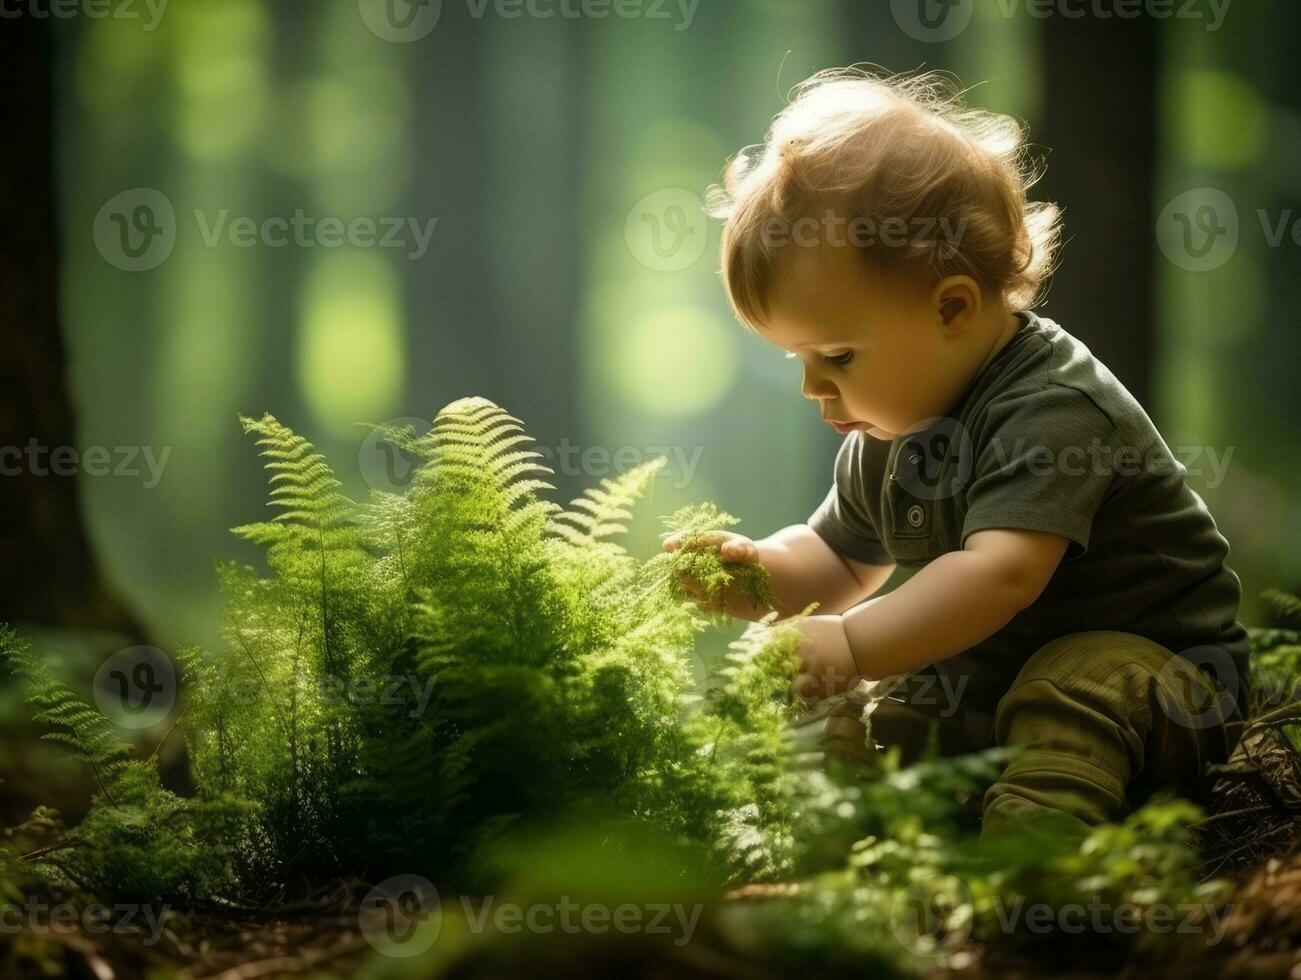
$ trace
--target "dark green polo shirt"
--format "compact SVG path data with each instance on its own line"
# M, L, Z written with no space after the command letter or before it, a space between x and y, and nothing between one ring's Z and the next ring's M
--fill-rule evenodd
M1115 629L1146 636L1212 672L1243 702L1250 640L1236 617L1241 596L1240 580L1224 563L1230 549L1200 497L1184 482L1185 472L1137 401L1087 347L1049 319L1023 311L1021 328L972 383L945 417L929 423L926 429L885 442L856 431L846 436L836 458L834 484L808 523L837 553L867 563L919 566L963 546L968 536L985 528L1023 528L1055 533L1070 539L1066 554L1039 598L985 643L935 666L940 673L968 674L965 696L976 710L991 711L1027 658L1048 640L1072 632Z

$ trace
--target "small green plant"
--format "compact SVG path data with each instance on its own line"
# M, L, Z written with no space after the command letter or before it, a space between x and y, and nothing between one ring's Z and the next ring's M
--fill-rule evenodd
M908 946L896 929L899 903L939 878L963 887L932 946L971 938L1015 948L1019 941L994 923L1008 896L1057 903L1095 894L1141 906L1218 896L1197 884L1187 832L1197 812L1181 803L1154 802L1125 821L1081 836L1055 827L977 847L974 803L1007 759L999 750L899 767L897 753L882 754L873 772L839 773L808 753L794 726L806 708L793 692L802 637L795 621L771 614L738 638L702 692L691 668L696 634L707 624L677 586L684 571L703 583L711 599L736 586L757 606L772 605L771 583L759 564L726 562L698 539L737 522L711 504L684 508L664 521L685 547L639 562L617 540L663 462L654 460L590 489L565 509L542 498L547 471L519 422L483 398L448 404L425 435L397 427L382 432L417 462L407 490L350 501L328 460L272 416L241 420L266 460L273 517L235 530L265 550L264 569L226 563L218 573L226 604L221 647L180 652L182 733L196 795L184 799L161 786L153 757L141 759L113 728L11 631L0 631L0 652L26 683L39 720L86 765L96 788L89 815L69 831L43 813L0 849L0 898L31 872L56 876L108 896L195 902L216 897L269 902L348 878L418 873L457 891L492 891L504 871L498 858L542 827L632 827L689 846L692 879L763 896L727 904L720 920L734 919L747 954L805 967L907 969L934 964L935 949ZM1295 633L1278 632L1259 668L1296 677ZM1277 599L1282 632L1297 628L1294 598Z
M681 535L681 546L673 551L656 555L648 564L649 571L664 584L673 598L684 601L687 597L681 585L683 577L693 578L703 586L706 599L711 602L719 602L725 589L734 584L756 609L772 609L775 601L769 574L760 562L740 562L723 560L718 545L702 545L700 540L710 533L734 526L740 521L711 503L683 507L662 522L670 529L666 534Z
M140 900L193 898L234 887L231 863L243 824L255 805L220 795L204 800L182 798L161 787L155 758L138 759L105 717L52 674L42 659L24 640L8 629L0 631L0 652L28 684L28 700L38 708L34 718L53 729L42 737L66 745L93 776L96 789L89 814L74 830L33 850L29 864L14 864L21 850L0 846L0 877L8 877L20 867L30 870L33 865L56 870L79 888ZM57 813L40 807L30 820L6 835L15 846L31 839L36 831L55 829Z
M100 860L96 885L173 894L222 889L255 899L356 874L414 873L479 887L484 852L505 835L582 807L715 844L720 870L735 866L723 828L756 799L772 816L784 776L779 735L796 663L794 630L757 627L714 696L693 704L692 646L704 620L665 583L659 564L638 562L616 540L663 461L653 460L589 490L564 509L537 496L548 473L517 420L484 399L463 399L441 410L429 434L391 428L383 433L418 462L405 493L376 493L363 504L347 499L333 470L312 445L270 416L241 419L260 450L270 477L272 519L236 528L235 534L266 549L266 573L227 562L218 571L226 602L223 649L180 652L184 713L180 722L197 796L184 801L161 789L151 761L136 761L105 718L46 677L40 658L20 646L9 653L55 732L92 770L100 790L64 871L79 876ZM694 528L731 519L707 506L685 522ZM217 836L223 846L194 853Z
M1250 698L1251 715L1256 716L1284 704L1296 701L1301 690L1301 599L1277 589L1268 589L1260 596L1269 611L1270 626L1250 629L1252 644ZM1301 753L1301 740L1292 729L1287 733L1295 750Z

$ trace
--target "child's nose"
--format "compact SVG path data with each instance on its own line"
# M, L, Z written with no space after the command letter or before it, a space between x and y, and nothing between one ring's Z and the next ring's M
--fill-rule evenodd
M826 379L813 376L806 370L804 374L802 386L802 393L805 398L812 400L821 400L836 397L837 389Z

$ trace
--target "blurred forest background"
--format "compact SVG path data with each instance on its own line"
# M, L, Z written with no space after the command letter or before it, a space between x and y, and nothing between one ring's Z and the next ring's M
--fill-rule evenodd
M402 463L355 423L428 418L457 396L483 394L518 416L551 459L559 502L655 453L670 459L631 532L634 551L651 554L661 516L690 501L715 500L756 537L807 517L828 490L837 438L800 395L799 367L732 319L716 271L720 227L697 210L728 156L759 140L792 86L818 69L855 63L949 69L970 89L969 101L1025 119L1049 166L1034 195L1064 205L1067 243L1044 313L1083 340L1143 402L1232 545L1230 563L1244 583L1243 621L1255 623L1260 589L1301 586L1301 526L1297 506L1301 259L1301 7L1253 0L1189 5L1200 17L1033 16L1036 3L739 0L632 4L606 16L564 16L581 5L375 1L176 0L126 16L36 17L22 4L0 24L7 141L0 177L0 278L7 357L0 369L0 446L75 447L77 476L21 474L0 478L0 620L53 633L107 627L166 648L219 642L214 559L257 560L227 529L265 515L266 479L236 416L269 411L319 445L355 497L402 476ZM397 248L281 230L244 236L248 225L300 214L315 223L373 218L378 242L398 219Z

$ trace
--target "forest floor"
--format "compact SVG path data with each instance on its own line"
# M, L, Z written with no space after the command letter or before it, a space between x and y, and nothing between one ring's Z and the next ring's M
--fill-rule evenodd
M155 937L115 930L93 932L82 926L27 927L19 937L6 925L15 975L84 977L105 980L134 977L239 980L279 977L424 977L420 961L385 957L370 944L362 926L361 905L365 883L339 881L335 890L257 913L236 908L193 910L168 920ZM526 942L482 947L439 960L439 974L460 977L497 977L506 969L533 977L572 976L577 965L584 975L604 976L712 978L863 975L864 970L840 971L818 967L793 969L750 956L712 922L715 910L711 909L691 942L680 946L571 936L574 947L552 957L559 947ZM1195 978L1232 977L1247 979L1301 977L1301 853L1274 860L1241 877L1227 909L1223 934L1196 957L1178 959L1178 976ZM1144 977L1162 973L1161 965L1145 960L1110 962L1093 954L1064 963L1060 946L1009 956L968 942L924 975L962 980L1056 977ZM779 901L783 886L774 886L774 898ZM739 901L755 901L753 892Z

